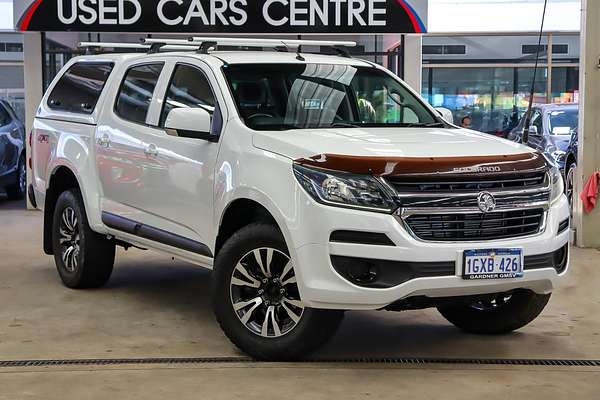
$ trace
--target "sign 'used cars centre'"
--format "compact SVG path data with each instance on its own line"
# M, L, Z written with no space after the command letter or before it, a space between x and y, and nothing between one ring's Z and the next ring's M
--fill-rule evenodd
M164 32L183 33L251 33L264 34L335 33L339 34L422 33L426 32L427 0L23 0L14 3L17 30L25 31L133 32L154 33Z

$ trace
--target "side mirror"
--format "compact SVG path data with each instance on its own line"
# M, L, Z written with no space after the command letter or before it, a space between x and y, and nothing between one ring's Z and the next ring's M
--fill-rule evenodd
M541 134L538 131L537 126L533 125L532 124L529 128L529 134L533 136L538 136Z
M454 118L452 113L449 109L441 107L434 108L442 118L447 122L451 124L454 124Z
M202 108L177 108L170 111L165 122L165 129L168 135L196 139L205 140L211 142L217 142L219 137L211 133L212 117L209 112Z

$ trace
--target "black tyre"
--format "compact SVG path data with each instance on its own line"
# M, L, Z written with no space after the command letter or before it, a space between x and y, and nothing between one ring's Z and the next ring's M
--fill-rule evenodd
M468 305L442 307L438 308L439 312L450 322L466 332L480 334L505 334L521 328L527 325L539 316L549 301L551 295L540 295L528 290L516 290L511 292L498 294L490 296L484 300Z
M108 280L112 272L115 258L115 245L104 236L92 231L89 226L82 197L78 189L72 189L61 194L58 199L53 217L52 240L54 256L58 272L63 282L67 287L75 289L95 288L103 286Z
M212 292L214 311L218 322L229 339L240 349L255 359L278 361L299 359L325 343L336 331L344 314L340 311L320 310L304 307L299 293L294 270L285 242L280 231L274 226L261 223L255 223L242 228L229 239L218 254L215 261Z
M25 158L21 157L18 164L17 171L16 182L12 185L7 187L6 190L7 195L10 200L19 200L23 199L26 193L27 180Z

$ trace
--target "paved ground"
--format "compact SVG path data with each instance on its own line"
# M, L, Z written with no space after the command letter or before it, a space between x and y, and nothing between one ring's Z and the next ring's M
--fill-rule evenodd
M45 400L86 399L171 399L175 400L196 399L235 399L254 400L307 399L311 400L388 399L482 400L561 399L594 400L600 398L600 369L590 371L557 369L547 370L520 368L503 369L495 368L422 368L408 369L371 367L367 368L342 368L335 366L262 365L247 366L180 368L103 369L87 370L58 369L35 371L0 372L0 400L40 398Z
M136 250L120 251L115 272L109 284L104 289L89 291L72 291L61 286L52 259L41 252L41 213L24 211L22 204L0 200L0 360L33 359L164 357L242 356L222 334L213 319L208 296L209 271L154 253ZM542 398L564 398L565 392L589 399L600 397L600 368L537 368L456 366L417 368L385 368L373 366L242 364L168 368L49 368L0 370L0 399L31 398L98 398L101 393L118 394L117 398L187 398L209 390L213 399L245 393L250 400L270 389L285 388L282 397L324 398L339 395L349 398L368 396L372 398L396 397L403 393L415 393L424 398L451 394L457 398L510 398L516 394ZM572 273L566 285L556 292L546 312L532 325L515 334L499 337L483 337L463 334L448 324L433 310L398 313L386 312L349 312L337 335L316 357L396 356L512 358L567 358L600 359L600 271L600 253L596 250L574 250ZM68 384L68 393L61 388Z

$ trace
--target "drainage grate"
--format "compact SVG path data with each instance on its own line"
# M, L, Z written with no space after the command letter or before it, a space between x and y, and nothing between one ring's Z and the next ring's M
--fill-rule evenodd
M308 359L300 362L305 363L361 364L383 364L406 365L441 364L486 365L542 366L581 367L600 367L600 360L541 359L491 359L483 358L479 359L473 358L410 358L384 357L382 358L334 358ZM137 358L115 359L76 359L54 360L14 360L0 361L0 368L39 367L70 366L103 366L126 365L174 365L197 364L213 364L222 363L226 364L239 363L252 363L256 361L246 357L208 357L206 358Z
M154 365L199 364L222 363L246 363L253 362L251 358L237 357L208 357L206 358L137 358L115 359L75 359L53 360L14 360L0 361L0 368L31 367L68 366L100 366L123 365Z

